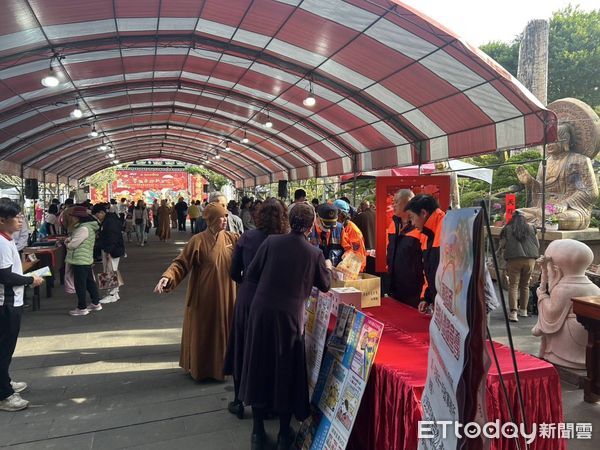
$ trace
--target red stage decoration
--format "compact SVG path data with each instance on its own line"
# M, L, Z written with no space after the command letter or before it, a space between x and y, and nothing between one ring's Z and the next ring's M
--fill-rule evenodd
M378 177L376 180L376 212L377 216L376 229L376 271L380 273L386 272L386 233L393 216L393 197L396 192L401 189L410 189L416 194L430 194L437 198L442 210L447 210L450 203L450 176L416 176L414 177Z
M202 176L190 174L182 170L137 170L117 170L117 180L112 182L109 193L108 185L103 192L91 187L90 196L92 202L108 201L109 197L119 199L124 197L130 201L144 200L147 204L151 204L154 199L167 199L175 202L180 195L187 201L199 199L205 200L204 185L209 184Z

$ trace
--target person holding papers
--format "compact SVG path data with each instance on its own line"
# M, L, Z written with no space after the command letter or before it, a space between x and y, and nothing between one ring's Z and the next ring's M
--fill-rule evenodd
M27 383L12 381L9 375L9 368L16 345L20 328L23 305L24 286L28 285L39 286L44 279L36 275L32 276L23 276L21 262L18 251L11 235L21 229L24 218L19 205L10 199L0 199L0 410L7 411L17 411L27 408L29 402L21 397L20 393L27 388Z

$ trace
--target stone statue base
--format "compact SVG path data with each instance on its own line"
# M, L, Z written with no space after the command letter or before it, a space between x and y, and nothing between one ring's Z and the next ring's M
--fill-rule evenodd
M571 231L555 230L545 232L545 239L546 243L557 240L566 239L573 239L582 242L590 247L594 254L594 264L600 264L600 231L596 228L589 228L584 230L575 230ZM500 234L502 227L491 226L495 249L497 248ZM541 231L538 230L537 235L541 245L542 236Z

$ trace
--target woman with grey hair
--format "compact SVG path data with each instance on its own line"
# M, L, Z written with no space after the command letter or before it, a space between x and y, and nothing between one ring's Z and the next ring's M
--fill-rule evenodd
M303 320L304 304L314 286L325 292L329 290L331 282L331 262L325 260L322 252L308 242L307 237L311 232L315 218L314 208L308 204L298 204L289 212L290 234L271 235L264 240L245 275L247 280L257 285L248 318L240 387L240 399L246 404L252 406L254 422L251 443L254 450L265 448L266 437L263 423L266 410L279 414L280 424L277 449L289 448L293 440L289 422L293 413L299 421L309 416L309 401L303 333Z

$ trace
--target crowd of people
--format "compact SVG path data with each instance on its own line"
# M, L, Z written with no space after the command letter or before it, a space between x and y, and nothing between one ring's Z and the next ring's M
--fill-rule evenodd
M254 421L251 442L252 449L265 449L266 437L263 421L268 414L279 416L280 426L277 442L277 449L289 449L293 440L290 428L291 416L303 421L309 414L308 384L306 379L303 328L304 303L313 285L325 292L331 287L333 268L352 253L361 260L361 271L369 270L367 263L375 242L375 213L369 202L362 202L356 211L347 199L340 198L330 202L307 201L305 191L298 189L290 206L273 197L258 203L245 196L240 203L229 202L221 192L211 194L209 202L196 222L196 232L162 275L155 288L159 294L172 291L189 275L181 345L180 366L197 381L207 379L224 380L230 374L234 382L234 397L227 409L239 418L243 418L245 406L251 406ZM414 195L410 190L401 190L394 198L394 226L388 230L388 264L390 283L389 293L425 313L436 297L434 278L439 260L439 235L444 214L435 199L428 195Z
M199 201L186 202L183 197L169 207L167 200L155 201L149 208L141 199L135 204L124 199L98 204L65 202L64 206L53 202L47 212L47 223L68 234L66 264L72 275L78 306L69 314L80 317L101 310L103 304L119 301L119 287L112 287L102 299L91 269L95 261L102 261L103 272L116 272L125 253L124 235L129 240L130 220L140 246L146 245L149 228L153 225L160 240L168 241L172 228L187 232L186 218L190 219L191 238L162 275L155 288L157 294L172 291L189 275L182 335L180 366L196 380L234 378L234 397L228 408L231 413L243 419L245 406L251 406L254 422L251 440L253 450L265 448L266 436L263 421L268 414L279 415L280 425L277 449L289 449L293 440L289 423L293 414L300 421L310 414L303 337L304 303L314 285L324 292L331 288L333 268L352 254L361 261L360 271L374 271L373 254L376 228L374 208L365 200L355 210L346 197L322 203L315 199L309 203L303 190L298 189L290 206L273 197L261 202L244 196L239 207L220 192L212 192L204 205ZM439 261L440 236L444 213L434 197L402 189L393 198L393 219L387 231L387 270L384 292L424 313L431 310L436 295L435 275ZM2 329L0 364L0 409L15 410L28 406L19 396L20 383L11 384L7 369L17 336L8 325L19 320L13 311L23 299L14 288L13 299L0 298ZM14 257L17 247L9 241L23 229L17 204L0 202L0 245L11 246L12 258L3 258L0 270L0 284L16 287L39 283L37 278L23 276ZM508 275L513 279L525 280L534 252L528 242L512 253L516 256ZM518 213L513 224L503 232L511 244L529 239L527 226L520 225ZM512 290L511 309L523 291L522 286Z

